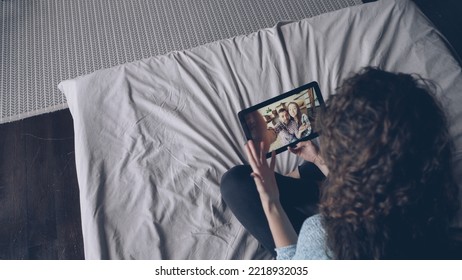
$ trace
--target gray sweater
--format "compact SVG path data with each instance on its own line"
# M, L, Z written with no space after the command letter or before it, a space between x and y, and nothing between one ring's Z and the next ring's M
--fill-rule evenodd
M278 260L295 259L310 259L321 260L330 259L329 255L331 255L325 244L326 234L321 222L321 216L318 214L306 219L301 228L298 239L297 244L290 245L285 247L276 248L277 258Z

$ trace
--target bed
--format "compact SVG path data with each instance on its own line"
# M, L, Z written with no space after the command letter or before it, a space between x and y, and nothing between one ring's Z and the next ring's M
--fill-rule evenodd
M263 29L253 33L207 44L187 50L174 52L120 65L61 82L58 87L65 94L74 122L76 162L79 186L85 253L86 259L266 259L271 257L243 228L221 200L219 186L221 175L231 167L245 162L244 139L237 117L237 111L312 81L317 80L326 100L343 79L365 66L379 66L384 70L417 73L438 83L438 93L451 120L451 133L454 138L456 150L454 164L459 186L462 186L462 80L461 65L445 40L411 0L383 0L340 10L295 22L282 22L271 28ZM301 161L289 153L278 154L276 170L284 174L295 168ZM453 225L461 227L462 219L460 215Z

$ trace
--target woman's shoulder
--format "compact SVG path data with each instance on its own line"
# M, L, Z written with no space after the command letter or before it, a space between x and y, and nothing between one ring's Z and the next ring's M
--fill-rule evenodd
M305 220L302 226L302 230L304 230L316 232L320 232L325 233L322 223L322 216L319 214L317 214L310 217Z
M326 234L324 228L322 224L322 216L318 214L313 216L312 216L305 220L300 231L299 238L297 245L297 251L295 257L297 259L329 259L328 252L326 245Z

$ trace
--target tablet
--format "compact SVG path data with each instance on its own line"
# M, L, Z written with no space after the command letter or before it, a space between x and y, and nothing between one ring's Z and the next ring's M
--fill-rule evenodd
M263 142L268 153L266 155L267 158L271 156L272 151L279 153L287 150L287 146L295 146L298 142L303 141L310 140L319 136L316 127L316 118L319 112L325 105L322 95L317 82L312 82L243 110L238 113L238 117L247 140L253 140L256 142Z

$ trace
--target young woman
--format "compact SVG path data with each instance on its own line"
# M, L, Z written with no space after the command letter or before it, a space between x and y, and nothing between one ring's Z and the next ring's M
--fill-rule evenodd
M329 97L327 110L318 118L320 135L320 151L310 142L299 143L297 147L289 150L313 164L301 166L299 179L290 178L274 173L275 155L269 165L265 157L264 145L250 141L245 146L250 165L235 167L223 175L221 188L223 199L241 222L267 249L276 251L278 259L400 259L445 258L448 225L459 206L457 199L457 189L452 172L451 144L446 118L440 106L424 81L403 73L395 74L372 68L367 68L344 82L336 95ZM323 181L320 191L319 214L300 211L307 205L317 205L318 181ZM305 196L304 202L300 197L303 192ZM306 218L300 226L300 218Z
M298 129L298 133L295 136L299 139L303 137L308 136L311 132L311 124L307 115L302 113L299 106L296 102L291 102L287 105L287 109L288 111L290 116L294 119L297 124Z

